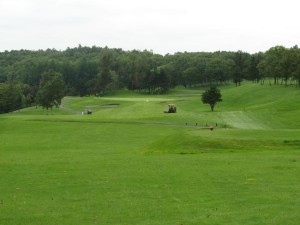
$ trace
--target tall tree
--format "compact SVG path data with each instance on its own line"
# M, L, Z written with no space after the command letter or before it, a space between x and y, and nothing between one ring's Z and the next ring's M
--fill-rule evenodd
M215 87L209 87L211 88L207 90L202 94L201 99L204 104L209 104L212 112L213 110L214 112L214 108L216 104L216 103L222 101L221 97L222 97L220 90Z
M23 98L22 89L22 85L10 83L0 83L0 113L6 113L11 112L18 109L22 108L23 104L22 103Z
M293 79L295 79L300 87L300 50L297 45L290 49L292 56L292 75Z
M62 74L58 73L53 70L49 70L51 71L45 72L42 76L42 80L41 78L39 89L36 98L37 104L48 110L48 109L53 107L54 106L58 107L61 103L61 101L64 96L64 83Z
M238 85L240 86L245 74L247 70L247 66L248 60L250 56L249 54L241 51L237 51L239 52L236 52L233 58L234 64L233 81L236 85L237 87Z
M284 70L283 65L287 62L284 62L283 57L286 51L285 47L281 46L277 46L271 48L265 53L263 58L258 65L258 66L260 73L262 73L264 77L269 78L273 77L274 81L274 84L278 84L278 81L281 76L285 73Z
M207 60L205 72L206 72L209 82L210 85L215 84L221 83L227 80L229 80L230 70L230 68L233 66L229 63L231 62L222 57L215 57L208 60Z
M261 60L262 60L263 54L260 52L252 55L251 54L249 69L249 73L247 79L258 82L262 79L262 75L259 70L258 66Z
M100 61L100 71L98 75L97 88L96 88L98 93L100 94L104 94L108 89L109 84L112 82L112 78L111 69L113 61L113 56L109 49L107 47L101 52Z

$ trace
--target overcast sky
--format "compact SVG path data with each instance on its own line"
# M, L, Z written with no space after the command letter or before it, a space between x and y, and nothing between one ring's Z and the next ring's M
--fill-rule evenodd
M68 47L85 46L91 46L95 45L100 47L121 48L125 50L145 49L162 54L186 51L190 52L201 51L216 51L220 50L231 51L243 50L252 53L266 50L277 45L283 45L288 48L300 43L300 0L146 0L15 0L0 0L0 51L27 49L34 50L52 48L63 50Z

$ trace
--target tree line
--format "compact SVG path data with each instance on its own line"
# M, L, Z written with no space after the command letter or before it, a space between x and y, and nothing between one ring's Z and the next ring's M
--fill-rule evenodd
M232 52L179 52L174 54L160 55L147 50L141 51L136 50L128 51L113 48L85 47L80 45L75 48L68 48L63 51L52 49L33 51L25 50L0 52L0 113L11 111L34 104L41 105L41 86L44 75L50 71L54 74L59 75L63 82L63 95L81 96L94 95L104 95L114 90L124 88L130 90L152 94L163 93L177 85L188 87L203 85L214 86L233 81L238 87L245 80L250 80L264 84L266 80L272 79L272 84L300 84L300 49L296 46L289 48L278 46L274 47L265 52L251 54L242 51Z

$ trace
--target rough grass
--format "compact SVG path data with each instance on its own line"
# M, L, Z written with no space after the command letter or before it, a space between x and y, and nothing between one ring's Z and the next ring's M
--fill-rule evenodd
M248 83L240 87L226 86L222 88L224 101L216 106L216 112L209 112L209 106L201 104L199 95L203 90L181 89L172 90L168 95L156 96L140 95L136 93L120 92L104 98L89 97L83 98L66 97L63 106L79 112L88 107L92 108L94 114L85 116L62 109L55 109L52 114L35 108L25 109L15 113L0 116L0 225L43 224L47 225L62 224L119 224L168 225L191 224L298 224L300 205L300 163L300 121L299 89L259 85ZM163 114L169 102L176 103L178 111L176 114ZM218 127L212 131L204 126L218 123ZM109 104L119 104L114 107L102 107Z

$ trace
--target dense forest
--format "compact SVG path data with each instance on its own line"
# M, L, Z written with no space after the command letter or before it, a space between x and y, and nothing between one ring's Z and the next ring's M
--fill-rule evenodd
M64 51L60 51L53 49L34 51L25 50L13 51L7 51L0 53L0 113L4 113L35 104L39 105L43 76L50 71L57 77L61 77L63 84L63 94L75 96L104 95L114 90L124 88L131 90L153 94L163 93L177 85L182 85L186 87L204 85L213 86L233 82L239 87L244 79L264 84L267 79L269 84L294 85L300 85L300 49L296 46L289 48L281 46L272 47L268 51L251 54L242 51L232 52L187 52L163 55L157 54L147 50L141 51L136 50L128 51L117 49L94 47L84 47L80 45L75 48L69 48Z

